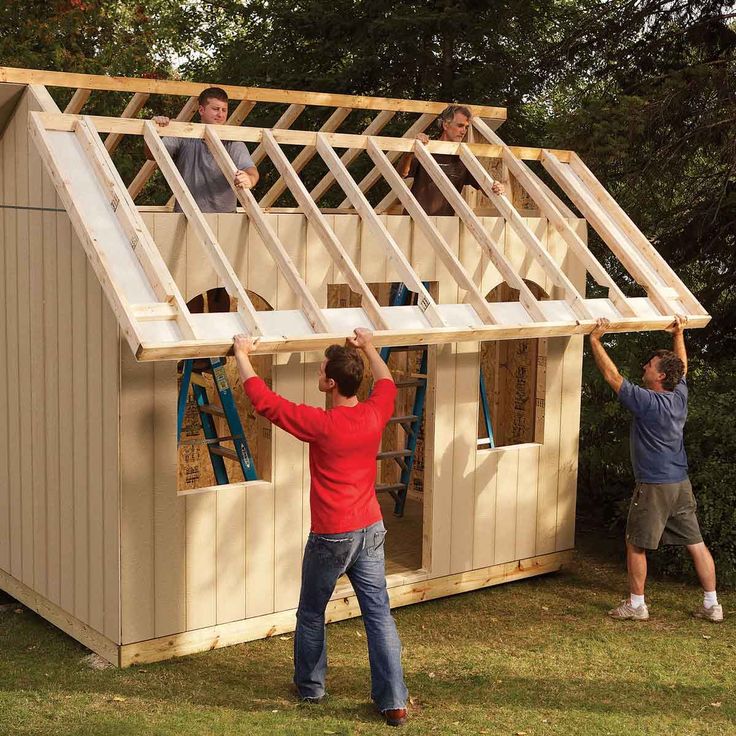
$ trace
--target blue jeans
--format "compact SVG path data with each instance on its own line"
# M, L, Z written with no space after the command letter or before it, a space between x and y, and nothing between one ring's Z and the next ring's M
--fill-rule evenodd
M302 568L302 579L294 646L295 675L294 680L301 697L320 698L325 694L325 679L327 664L325 621L325 610L340 575L347 574L358 599L366 632L371 674L371 697L380 711L405 707L408 692L404 682L400 658L401 646L394 620L391 615L385 577L384 556L384 540L386 532L383 522L379 521L366 528L339 534L310 534L306 544Z

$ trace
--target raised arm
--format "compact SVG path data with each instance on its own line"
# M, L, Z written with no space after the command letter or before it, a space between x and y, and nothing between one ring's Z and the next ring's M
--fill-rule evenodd
M673 345L672 350L683 363L684 367L684 371L683 375L687 375L688 363L687 354L684 339L684 332L687 321L687 316L675 315L674 321L669 327L665 328L667 332L671 333L673 337Z
M240 334L234 335L234 354L242 383L258 375L253 367L249 356L255 344L256 340L245 334Z
M606 381L613 390L618 394L624 379L602 345L600 339L607 331L609 324L609 320L601 318L597 320L596 328L590 334L590 343L591 349L596 365Z
M409 174L414 157L414 152L407 152L401 159L398 167L398 171L402 178L406 178ZM424 144L429 143L429 137L423 133L419 133L416 140Z
M373 333L369 330L364 328L355 328L353 337L347 339L348 344L362 351L366 356L375 382L383 379L394 380L387 365L381 358L372 342Z

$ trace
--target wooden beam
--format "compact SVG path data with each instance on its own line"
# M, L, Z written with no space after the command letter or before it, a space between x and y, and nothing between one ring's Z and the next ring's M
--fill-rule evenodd
M274 124L273 129L278 130L288 130L305 109L304 105L290 105L276 123ZM251 155L253 162L257 166L264 157L266 153L260 143Z
M225 177L231 184L240 202L293 291L301 303L301 307L309 323L316 332L329 332L330 328L321 310L295 266L279 237L267 221L250 190L235 186L234 181L237 169L222 142L210 126L206 126L205 141Z
M141 92L166 95L197 96L212 83L118 77L4 67L0 67L0 81L22 84L38 84L50 86L94 89L123 92ZM230 99L263 102L363 109L439 114L450 103L348 95L215 84L224 89ZM506 108L475 105L467 105L473 114L501 121L506 119Z
M411 192L386 155L373 141L369 141L368 154L376 166L376 168L388 183L392 191L401 202L414 222L424 234L445 266L458 283L459 287L466 292L466 300L476 311L483 322L493 325L496 321L485 299L459 260Z
M658 284L656 275L617 228L590 193L586 191L582 183L566 165L561 163L552 153L545 152L542 159L543 165L604 241L635 280L646 289L648 295L654 305L663 315L672 314L675 310L661 291L662 283Z
M380 132L385 126L396 114L392 111L381 111L363 131L362 136L373 136ZM335 177L329 171L316 186L312 190L310 194L316 202L331 188L335 181ZM358 147L347 150L342 156L341 161L346 167L362 152L363 148Z
M335 132L352 110L349 108L337 108L328 119L320 128L320 132ZM274 184L259 202L262 208L268 207L273 205L287 188L283 176ZM306 146L302 150L291 163L291 167L298 174L316 154L316 146ZM272 142L278 146L272 136L271 136Z
M534 321L541 322L547 321L536 299L524 281L513 269L503 252L503 248L495 242L436 161L421 142L415 141L414 154L440 191L489 257L491 261L509 286L519 291L519 301L528 312Z
M91 94L92 89L85 89L81 88L76 90L65 108L64 112L68 114L78 114L86 103Z
M708 314L696 298L652 244L590 170L576 153L571 152L569 166L583 182L620 229L637 248L639 252L664 282L674 289L690 314Z
M240 101L238 105L226 122L227 125L240 126L254 108L256 103L247 99L245 99Z
M357 269L314 201L301 180L270 132L264 131L263 144L276 169L302 209L307 219L315 229L338 269L344 276L350 288L362 296L362 306L377 329L389 329L378 303Z
M147 160L138 172L129 186L128 190L133 200L135 200L157 168L156 162L152 160ZM198 109L198 97L191 97L185 104L175 118L175 122L189 122ZM135 121L140 123L142 132L147 121Z
M150 96L145 93L135 93L125 108L121 115L122 118L132 118L136 117L147 101ZM115 151L124 136L118 133L110 133L106 138L104 144L107 151L111 154Z
M505 220L517 234L524 245L537 261L549 279L563 291L565 300L577 316L583 319L593 319L584 302L584 295L580 294L535 235L527 225L505 195L498 195L493 192L494 180L466 145L462 145L460 159Z
M570 249L598 284L608 289L609 298L621 315L625 317L634 317L635 313L622 291L590 251L587 246L572 228L564 213L548 195L549 190L515 154L513 150L503 143L503 160L509 170L519 181L535 202L542 215L547 218L560 233ZM488 125L477 127L483 135L500 140ZM477 126L475 118L472 123Z
M317 134L317 150L361 217L368 225L383 245L399 277L410 290L417 293L418 306L432 326L437 327L446 326L446 322L438 309L436 304L407 259L365 197L323 134Z
M183 335L190 339L197 337L189 316L189 310L155 243L140 216L101 140L87 120L77 122L76 134L98 176L99 181L107 195L114 213L130 242L136 244L133 249L150 283L152 289L159 300L174 310L174 317Z
M401 138L413 142L417 135L425 131L431 123L435 121L437 116L433 115L423 114L402 134ZM381 178L380 174L375 167L359 182L359 188L363 193L367 193ZM393 164L402 154L398 151L392 151L387 154L389 161ZM383 201L375 208L379 212L388 205ZM346 200L340 205L345 207Z
M217 274L223 282L228 294L236 300L238 313L242 316L251 335L261 335L262 331L259 324L256 310L221 248L215 236L164 145L154 123L145 121L144 139L179 203L188 221L194 228L203 244Z
M474 116L471 121L474 128L490 143L502 146L504 153L503 160L517 180L521 179L516 172L520 165L524 170L524 181L530 180L535 183L534 190L542 189L548 200L552 201L565 218L573 218L577 216L533 170L517 160L515 166L510 166L505 152L512 150L486 122ZM532 199L536 202L533 193L520 181ZM514 159L523 158L514 153L512 155Z
M325 133L296 130L275 130L274 135L279 145L298 145L303 146L316 145L316 137L321 134L333 148L355 148L363 150L367 147L368 136L363 134ZM120 132L133 135L142 135L145 121L141 120L90 116L98 132ZM260 142L264 128L241 127L223 125L212 126L220 139L226 141ZM173 121L166 129L166 136L203 139L205 126L195 123L183 123ZM59 113L40 113L44 126L47 130L73 131L76 117ZM404 153L413 151L414 139L373 136L382 150ZM505 150L503 146L491 144L464 144L469 146L475 155L482 158L501 158ZM429 152L459 155L460 144L448 141L432 140L424 146ZM541 160L543 149L527 147L509 147L510 151L519 158L527 160ZM565 150L549 149L561 162L568 162L571 152Z

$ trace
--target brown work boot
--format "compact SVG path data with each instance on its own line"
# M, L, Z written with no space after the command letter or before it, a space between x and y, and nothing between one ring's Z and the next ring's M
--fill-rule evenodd
M406 708L401 708L397 709L391 709L380 711L385 720L387 725L392 726L400 726L405 724L407 719L407 712Z

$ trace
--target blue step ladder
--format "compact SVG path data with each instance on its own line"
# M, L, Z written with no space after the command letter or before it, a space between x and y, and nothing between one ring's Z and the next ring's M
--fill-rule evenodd
M224 485L230 483L224 461L224 457L238 462L241 468L244 480L249 481L258 479L253 458L248 445L240 418L225 370L226 362L223 358L210 358L208 366L201 369L197 368L195 372L209 372L213 375L215 386L220 398L220 406L210 402L206 388L198 383L192 381L192 374L194 370L194 360L183 360L182 378L178 401L178 417L177 432L178 444L182 443L181 434L190 386L196 401L201 423L217 484ZM218 436L213 416L224 416L231 435L225 436ZM233 442L234 449L223 446L221 442Z
M413 377L396 381L396 385L399 390L412 388L415 390L412 414L394 416L389 420L389 424L399 424L405 432L404 449L378 452L377 460L393 460L399 465L401 472L399 482L394 484L376 484L376 492L388 492L395 501L394 513L398 518L403 516L407 496L415 461L417 443L422 429L427 387L427 363L428 351L426 346L406 346L404 347L385 347L380 350L380 356L387 365L392 352L408 352L421 353L419 372ZM392 288L391 306L403 306L411 304L416 295L402 283L398 283ZM424 287L430 287L427 282Z

